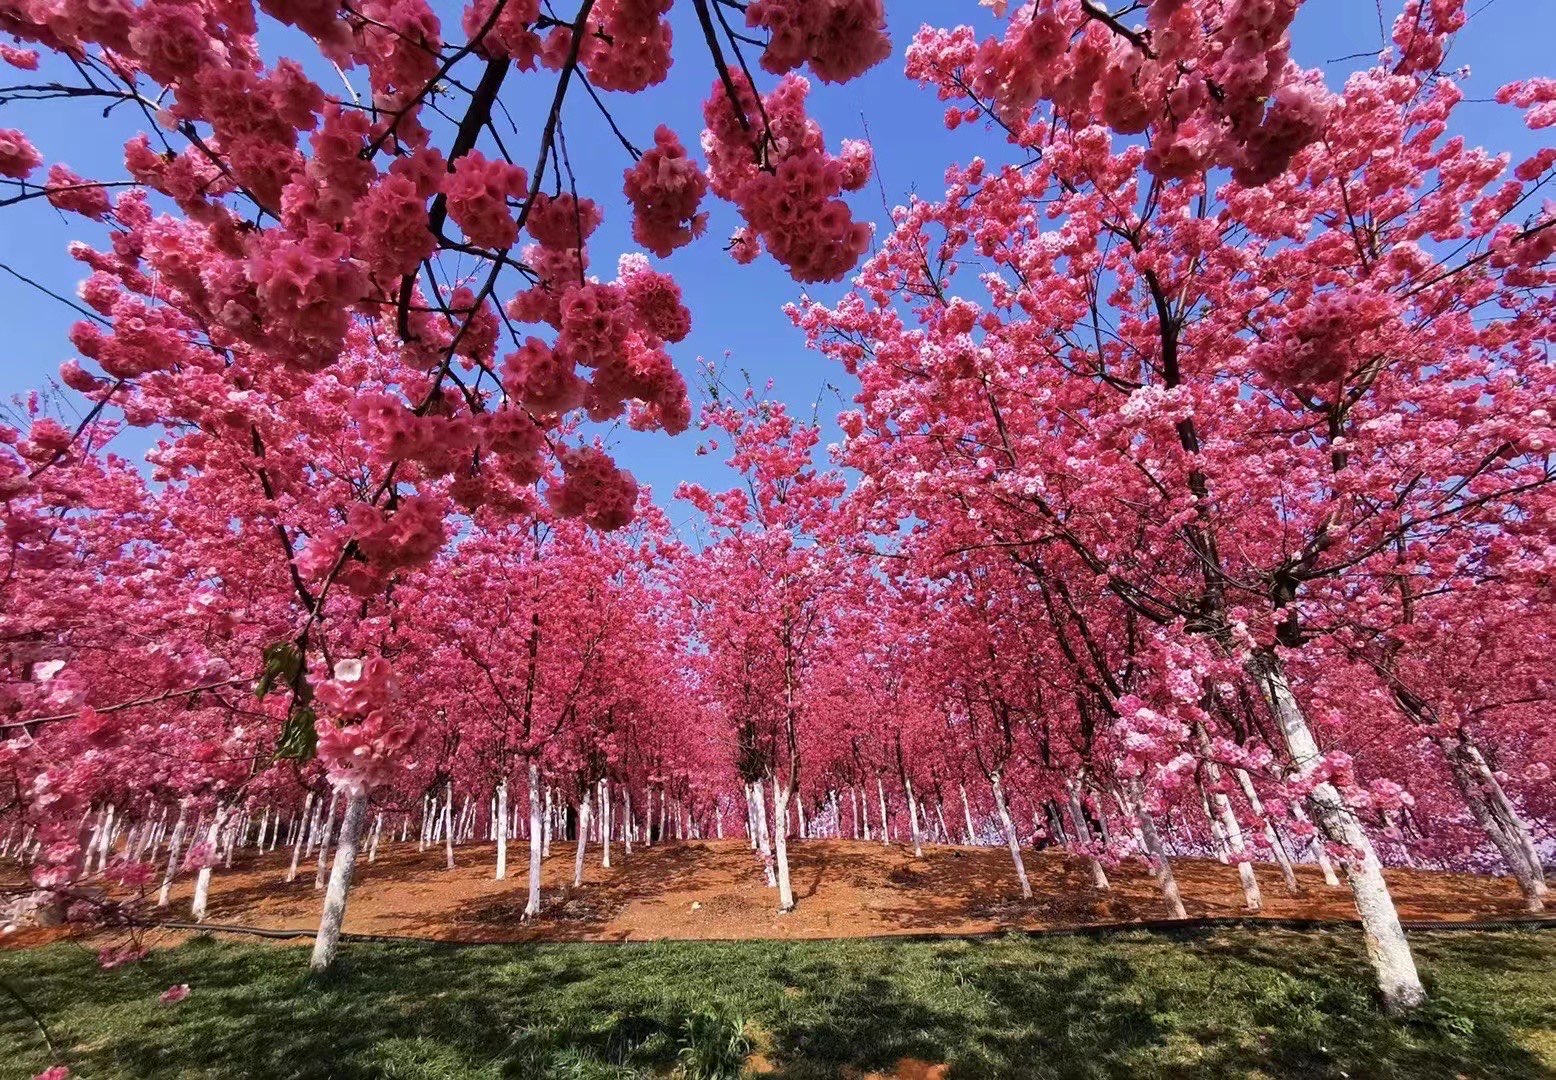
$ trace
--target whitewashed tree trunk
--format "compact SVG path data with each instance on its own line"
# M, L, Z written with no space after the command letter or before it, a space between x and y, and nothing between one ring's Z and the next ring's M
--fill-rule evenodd
M227 811L225 807L218 805L207 833L207 842L210 847L211 855L206 859L198 872L191 909L191 914L196 922L203 922L207 911L209 894L209 889L212 872L211 860L215 857L216 848L219 841L221 828L224 823Z
M1242 828L1229 799L1225 793L1216 790L1212 797L1228 843L1230 856L1236 866L1245 899L1245 906L1251 913L1262 909L1262 893L1253 868L1251 857Z
M1527 826L1516 811L1479 748L1465 736L1460 738L1439 738L1435 740L1444 753L1457 786L1472 814L1498 850L1524 896L1526 908L1533 913L1544 912L1548 889L1539 855Z
M1319 866L1327 887L1340 887L1341 883L1326 850L1321 832L1315 829L1307 845L1309 853L1313 855L1315 863ZM1298 801L1289 805L1289 811L1293 819L1306 829L1311 825L1311 820Z
M1254 813L1263 823L1265 837L1279 865L1288 891L1294 895L1300 894L1300 888L1291 858L1283 839L1267 814L1257 790L1246 770L1239 768L1234 770L1236 778Z
M110 802L104 808L94 829L83 866L89 877L93 874L92 863L96 863L95 873L100 875L107 862L107 855L111 845L112 828L114 816L114 806Z
M1137 777L1129 782L1128 795L1129 807L1135 818L1138 834L1150 858L1153 872L1168 908L1170 917L1176 919L1187 919L1187 914L1175 878L1168 855L1153 820L1143 806L1143 785Z
M310 971L323 972L333 963L337 950L360 838L366 815L368 796L365 790L353 792L348 796L340 828L319 928L310 962Z
M610 787L608 778L602 778L600 782L600 827L602 867L607 869L611 867L611 812Z
M751 850L756 852L759 848L759 840L760 830L758 825L755 794L751 782L746 782L745 787L748 842Z
M496 844L496 863L494 880L504 880L507 876L507 833L508 787L506 775L497 783L496 798L496 809L494 821Z
M1092 788L1093 796L1096 803L1096 813L1097 829L1101 843L1106 847L1111 846L1110 834L1105 802L1097 795L1094 788Z
M633 853L635 823L632 811L630 785L624 784L622 788L623 812L623 819L622 836L625 852L630 857ZM722 819L719 818L719 835L722 839Z
M549 857L551 852L551 846L554 827L554 812L552 790L548 784L544 791L544 821L542 833L542 857Z
M1198 791L1201 797L1200 802L1202 811L1209 827L1217 860L1225 865L1231 865L1230 846L1226 833L1225 823L1212 808L1208 792L1203 783L1197 783Z
M382 829L383 817L382 811L376 815L369 851L369 862L370 864L376 861L376 854Z
M1085 815L1078 782L1073 780L1067 783L1068 802L1071 820L1079 843L1089 847L1092 842L1092 834ZM1106 873L1099 859L1089 851L1087 856L1095 886L1101 890L1108 890L1110 886Z
M257 854L262 854L265 849L265 844L268 830L270 826L271 809L268 805L264 807L257 838Z
M296 879L304 846L308 823L314 799L313 793L309 792L306 797L302 813L298 820L296 834L293 844L294 849L289 870L285 880L290 883Z
M443 837L445 849L446 869L453 870L455 866L453 839L453 822L452 818L453 792L451 779L446 786L446 797L443 808Z
M529 919L538 916L541 902L541 874L545 840L549 835L549 828L544 819L544 815L538 762L532 759L528 763L528 790L530 825L530 839L528 847L528 895L523 917Z
M964 810L965 836L965 843L972 846L975 842L976 833L970 809L970 805L964 783L958 783L962 806Z
M1013 861L1020 886L1022 898L1028 900L1032 899L1032 892L1020 847L1019 838L1005 798L1001 775L995 772L990 779L996 809L1002 825Z
M246 811L240 810L226 832L225 838L226 844L224 866L229 869L231 868L235 850L246 827L247 816Z
M910 779L904 778L905 796L906 796L911 838L916 859L922 858L923 854L921 836L917 810L917 805L912 785Z
M880 811L880 838L883 845L890 844L890 822L882 778L878 776L877 782Z
M1224 842L1229 861L1236 865L1247 909L1254 913L1262 909L1262 894L1254 872L1241 825L1226 794L1221 789L1221 769L1212 758L1212 746L1208 731L1203 724L1195 723L1194 730L1204 761L1205 777L1211 789L1206 795L1215 810L1213 820L1220 823L1219 835Z
M165 826L168 813L168 807L164 805L161 809L158 819L155 823L148 820L140 833L139 842L133 858L138 862L155 857L159 838L162 830Z
M758 848L763 863L765 880L768 887L777 887L777 882L768 826L764 790L759 780L752 783L753 804L758 840Z
M773 789L775 808L775 816L778 826L774 835L774 857L779 895L779 912L784 913L792 911L795 905L787 856L786 820L788 808L792 793L788 784L781 785L775 775L773 782Z
M338 801L338 791L332 791L327 810L322 821L322 830L319 834L314 889L319 890L324 888L327 875L327 858L335 827L334 816Z
M325 802L322 796L315 800L313 814L309 822L303 854L304 859L312 858L316 844L320 843L320 826L325 808Z
M582 887L585 854L591 811L591 798L589 789L586 785L577 808L577 845L575 857L574 887Z
M1367 953L1375 971L1386 1008L1397 1015L1422 1005L1427 997L1374 848L1352 811L1332 784L1325 782L1315 786L1307 799L1321 830L1334 842L1359 853L1359 858L1346 858L1344 866L1362 922ZM1293 768L1300 775L1314 768L1322 756L1315 738L1277 657L1264 656L1249 666L1283 734Z
M186 821L187 804L181 801L171 837L168 863L159 894L157 907L167 907L170 899L170 890L178 869L178 860L180 855Z

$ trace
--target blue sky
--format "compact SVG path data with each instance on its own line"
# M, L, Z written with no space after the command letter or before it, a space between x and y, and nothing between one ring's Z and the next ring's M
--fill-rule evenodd
M767 257L750 266L737 266L717 249L737 222L733 209L712 199L709 237L665 261L684 289L694 317L693 334L673 352L696 394L699 355L721 361L732 384L748 372L759 388L774 379L773 394L807 417L818 400L826 425L852 393L848 377L807 349L780 309L801 290ZM843 137L873 138L879 179L851 198L855 214L885 227L887 203L940 192L945 165L980 153L998 159L1001 143L975 127L947 133L942 124L943 104L902 77L902 54L920 23L964 20L987 25L986 12L970 0L886 0L894 56L863 78L841 87L815 85L811 107L833 148ZM1470 0L1474 18L1455 43L1447 66L1472 68L1466 91L1471 99L1489 99L1497 86L1519 77L1556 74L1549 43L1556 40L1556 1ZM26 130L49 162L64 161L85 176L122 178L121 145L139 127L127 111L104 120L92 103L0 104L0 126ZM0 402L41 385L72 352L65 333L77 316L66 307L0 271L0 308L7 324L0 359ZM611 95L608 99L618 122L639 147L651 144L654 125L668 122L690 145L701 125L700 104L715 79L689 4L682 0L674 14L676 61L667 84L642 95ZM583 192L603 201L607 221L591 243L595 272L611 277L617 253L632 249L619 179L629 161L583 94L574 94L568 116L568 149ZM1381 47L1380 23L1391 22L1398 0L1386 0L1380 12L1374 0L1307 0L1293 31L1297 61L1324 69L1332 87ZM65 295L72 295L82 269L64 251L72 238L94 239L78 219L67 220L39 200L0 210L0 262ZM618 456L665 503L681 478L727 487L720 454L698 457L696 430L675 439L623 431L612 439ZM1467 137L1496 151L1526 152L1538 143L1512 110L1477 101L1464 106ZM504 98L530 148L542 100L526 115L527 98L549 94L545 80L526 76ZM130 431L116 445L121 452L137 457L150 444L148 433ZM8 68L0 76L5 83L43 81L50 75L47 62L39 80ZM433 0L446 25L458 25L458 7ZM841 285L812 289L822 300L838 295Z

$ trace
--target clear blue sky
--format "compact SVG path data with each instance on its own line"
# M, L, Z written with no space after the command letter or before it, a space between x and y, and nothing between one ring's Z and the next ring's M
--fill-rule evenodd
M827 424L840 407L834 387L847 399L852 392L846 375L809 351L780 310L800 289L767 258L739 267L716 249L737 223L732 209L712 199L710 236L667 260L693 307L694 333L674 351L678 364L696 389L699 356L724 357L734 381L746 370L759 386L774 379L775 394L804 416L818 399ZM844 137L873 137L880 181L852 197L855 214L884 225L881 187L892 204L912 193L938 194L945 164L980 153L998 158L1001 144L975 128L945 132L940 101L903 79L901 55L921 22L966 19L987 25L986 12L970 0L887 0L894 56L864 78L842 87L815 85L812 108L833 148ZM1556 1L1470 0L1477 13L1456 42L1448 64L1473 70L1465 88L1472 99L1489 98L1497 86L1519 77L1556 74ZM26 130L49 162L63 160L85 176L122 178L121 145L138 127L127 109L105 121L91 102L12 103L0 106L0 126ZM0 401L41 385L72 352L65 332L77 316L59 303L0 272L0 305L7 325L0 362ZM609 100L617 120L638 146L649 145L654 124L666 121L690 142L700 127L700 103L715 79L688 2L675 10L676 61L667 84L643 95L612 95ZM569 119L569 151L583 191L604 201L607 222L592 242L596 272L612 277L616 254L632 248L619 182L626 158L583 94L574 94ZM64 251L71 238L94 239L78 219L67 220L39 200L0 210L0 261L69 296L82 272ZM1297 61L1325 69L1332 87L1367 59L1333 60L1353 54L1375 54L1383 39L1375 0L1308 0L1293 33ZM620 458L667 503L676 482L684 478L725 487L721 454L698 458L696 430L677 438L623 432L613 440ZM1527 153L1537 142L1511 111L1486 102L1465 105L1466 136L1492 149ZM116 447L138 457L151 436L131 431ZM505 99L524 133L533 121L512 92ZM544 82L528 77L516 81L518 95L540 93ZM434 0L447 25L458 25L458 6ZM35 81L28 74L6 68L0 75L6 83ZM1398 0L1385 0L1380 24L1391 22ZM822 298L836 296L839 285L814 290Z

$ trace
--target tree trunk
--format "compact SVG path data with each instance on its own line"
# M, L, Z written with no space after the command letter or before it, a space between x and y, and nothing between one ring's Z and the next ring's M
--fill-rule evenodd
M1137 777L1129 782L1128 798L1136 822L1139 835L1152 863L1152 869L1168 907L1170 917L1176 919L1186 919L1187 915L1166 850L1152 820L1143 805L1143 786Z
M186 805L181 800L170 842L169 857L165 874L160 890L157 907L165 907L169 904L171 885L176 875L186 820Z
M1362 922L1365 944L1388 1012L1396 1014L1407 1012L1423 1004L1427 997L1372 843L1334 785L1324 781L1314 788L1307 799L1320 829L1333 841L1359 854L1345 860L1344 866ZM1266 652L1249 666L1284 736L1292 766L1299 775L1313 768L1321 758L1318 745L1277 657Z
M552 792L550 785L546 785L544 793L544 811L542 835L542 857L549 857L554 827L553 822L554 810Z
M310 971L323 972L333 963L337 949L369 797L364 789L350 793L348 797L341 824L319 928L310 962Z
M451 779L446 786L446 797L443 808L443 826L446 861L446 868L452 871L455 867L453 844L453 821L452 816L453 792Z
M965 835L965 842L970 846L975 843L976 832L970 810L970 805L964 784L959 782L959 791L964 811Z
M775 820L780 824L774 834L774 861L776 869L776 882L779 893L779 912L784 913L792 911L795 905L787 857L786 823L788 808L793 793L788 785L780 785L775 775L773 782Z
M1444 753L1455 781L1474 817L1499 851L1523 894L1527 910L1536 914L1544 911L1548 888L1539 856L1527 827L1514 808L1480 750L1463 734L1458 738L1438 737L1434 740Z
M319 842L319 824L325 808L324 799L320 797L315 800L313 814L309 822L303 854L303 858L307 859L312 857L315 845Z
M1326 850L1321 833L1315 831L1308 845L1324 877L1326 885L1330 887L1337 887L1341 884ZM1289 808L1293 819L1306 826L1311 824L1311 820L1299 803L1292 803Z
M240 810L225 835L226 845L224 864L226 868L231 868L235 849L240 841L242 835L246 829L247 819L246 811Z
M630 785L624 785L622 789L623 803L623 820L622 837L626 855L631 856L633 852L633 834L635 827L631 804ZM722 824L722 819L719 818L719 838L723 837Z
M369 863L376 862L376 853L382 828L383 815L380 811L375 817L375 821L369 851Z
M765 793L760 780L752 782L753 804L758 840L758 848L764 869L764 877L768 887L777 887L777 882L770 831L768 825Z
M880 837L883 845L888 845L890 840L889 818L883 780L878 775L877 780L881 819L880 826Z
M583 874L589 822L591 817L591 793L586 785L577 808L577 844L575 856L574 888L579 887L583 884Z
M293 844L294 848L290 867L285 880L289 883L296 879L305 841L306 834L315 795L310 791L306 797L303 810L298 822L297 832Z
M495 880L505 880L507 876L507 830L508 808L508 785L506 775L498 781L496 793L495 835L496 843L496 855Z
M1006 801L1000 774L996 773L990 777L996 809L1002 825L1013 861L1020 886L1022 898L1026 900L1032 899L1032 892L1020 847L1019 838Z
M610 786L608 778L603 778L600 782L600 831L602 855L602 868L611 868L611 807Z
M210 848L210 854L198 871L191 910L192 916L196 922L203 922L207 911L210 882L212 873L211 859L214 859L221 828L225 820L226 811L224 807L218 806L208 830L207 841Z
M1245 899L1245 906L1251 913L1262 909L1262 894L1253 869L1242 829L1227 795L1221 789L1221 773L1219 765L1211 759L1212 747L1208 731L1202 724L1196 723L1194 729L1204 760L1205 777L1211 787L1208 796L1214 808L1214 819L1220 823L1220 834L1225 843L1228 857L1236 865Z
M327 856L334 828L334 814L338 799L338 792L332 791L327 811L323 818L322 831L319 836L315 882L313 887L317 890L324 888L326 879Z
M1237 780L1254 813L1263 823L1265 838L1280 867L1288 891L1294 895L1300 894L1300 887L1294 871L1292 860L1282 837L1267 814L1256 788L1246 770L1239 768L1234 770Z
M753 851L759 851L759 844L760 830L758 826L755 796L753 791L751 782L747 781L744 786L747 815L747 828L749 848Z
M1079 844L1090 848L1093 838L1085 814L1078 782L1072 781L1067 784L1068 802L1072 824L1075 830ZM1087 856L1095 886L1101 890L1108 890L1110 885L1102 864L1095 854L1088 851Z
M528 764L528 790L530 825L530 838L528 848L528 897L522 918L529 919L539 914L541 900L541 877L543 850L543 837L549 836L549 827L544 821L538 761L531 759Z
M917 805L910 779L903 778L910 826L910 831L915 857L921 859L923 855L920 829L917 811Z

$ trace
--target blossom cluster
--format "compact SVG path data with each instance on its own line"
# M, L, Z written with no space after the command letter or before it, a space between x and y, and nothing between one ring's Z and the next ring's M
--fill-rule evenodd
M770 36L761 61L763 68L775 74L785 74L806 63L823 82L838 83L855 78L890 56L891 45L885 29L885 14L881 0L753 0L746 9L747 26L767 30Z
M687 154L674 132L663 124L655 129L655 144L625 173L624 192L633 208L633 239L662 259L706 230L707 213L698 209L707 190L707 179Z
M1244 183L1263 184L1281 173L1297 153L1322 135L1334 100L1317 77L1291 62L1288 30L1300 0L1163 0L1145 5L1145 25L1132 27L1083 0L1038 0L1011 13L1003 35L978 41L971 27L922 28L908 52L908 75L936 87L942 100L961 102L947 112L948 127L974 120L988 107L1018 142L1039 143L1044 129L1032 114L1041 101L1052 103L1055 120L1078 128L1097 119L1120 134L1153 133L1146 167L1163 178L1186 178L1225 165ZM1423 38L1450 31L1422 26Z
M334 722L323 726L317 742L318 757L336 788L350 792L368 792L394 781L408 764L407 753L421 734L421 724L415 720L391 715L397 689L393 668L383 657L364 660L340 660L335 663L333 678L319 685L313 701L320 714Z
M809 82L789 73L772 92L759 98L747 79L735 78L737 98L732 102L718 84L702 109L707 126L703 142L713 192L737 205L749 231L733 248L736 259L746 263L756 256L758 241L799 280L805 282L837 281L843 277L869 246L870 226L854 220L840 194L860 189L871 176L872 156L868 143L846 142L837 157L826 152L820 127L804 113Z

